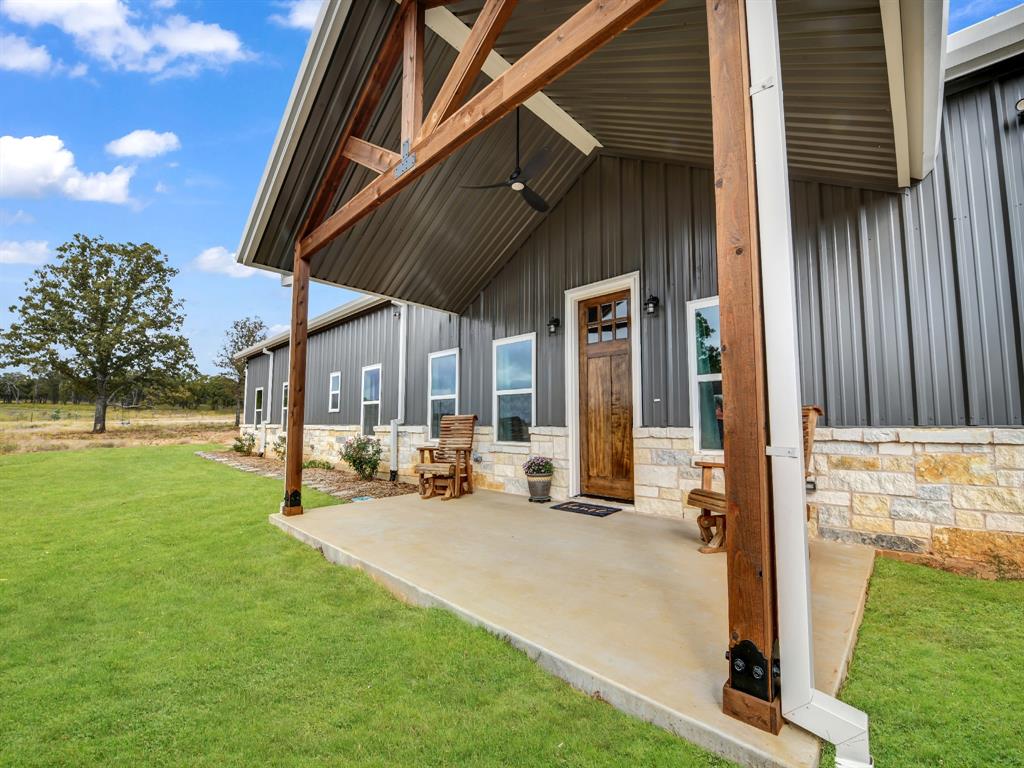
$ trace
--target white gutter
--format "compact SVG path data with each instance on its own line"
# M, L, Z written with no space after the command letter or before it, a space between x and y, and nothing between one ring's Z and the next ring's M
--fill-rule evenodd
M397 301L393 303L400 313L399 333L398 409L397 418L390 421L390 476L392 481L397 480L399 465L399 444L398 427L405 423L406 413L406 390L408 331L407 317L409 308L403 303Z
M943 101L943 74L945 66L949 0L922 2L918 0L903 0L900 4L900 20L903 56L903 71L906 93L907 128L909 139L909 172L912 179L923 179L933 170L939 143Z
M814 688L809 556L807 537L806 510L793 251L782 85L775 0L746 0L747 29L759 31L748 36L764 320L770 440L769 452L774 510L775 563L777 580L782 713L787 720L836 745L836 768L870 768L868 715Z
M272 408L271 404L272 400L274 363L274 354L272 350L265 347L260 352L269 357L268 372L268 377L265 400L265 411L263 415L262 432L263 453L266 453L266 444L268 415L272 413Z

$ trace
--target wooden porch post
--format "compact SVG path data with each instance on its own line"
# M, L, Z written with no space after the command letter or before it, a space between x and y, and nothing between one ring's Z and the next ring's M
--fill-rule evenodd
M781 730L782 720L776 673L777 645L776 592L773 555L771 499L769 489L766 380L749 67L744 0L707 0L714 152L718 280L721 326L727 514L726 541L728 562L729 677L723 688L723 712L774 734Z
M304 387L306 375L306 361L309 277L310 271L309 259L303 256L299 242L295 242L292 290L292 305L289 356L289 396L287 416L285 495L282 511L287 516L303 514L301 495L302 480L304 413Z

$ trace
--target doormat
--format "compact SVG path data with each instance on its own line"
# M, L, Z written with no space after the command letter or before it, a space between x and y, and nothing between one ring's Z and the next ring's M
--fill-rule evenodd
M620 510L622 508L610 507L580 502L569 501L555 505L551 509L561 510L598 517L606 517Z

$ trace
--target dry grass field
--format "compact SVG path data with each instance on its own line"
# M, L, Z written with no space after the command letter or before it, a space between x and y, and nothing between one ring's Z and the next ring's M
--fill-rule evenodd
M233 411L189 410L162 408L133 409L110 406L107 416L107 433L98 435L92 434L93 405L89 404L76 405L22 404L0 404L0 454L61 450L92 447L121 447L180 444L230 444L235 433Z

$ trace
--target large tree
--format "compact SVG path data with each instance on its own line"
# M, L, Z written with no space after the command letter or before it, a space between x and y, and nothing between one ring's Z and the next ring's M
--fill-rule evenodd
M239 352L264 340L268 334L265 323L257 317L247 317L234 321L226 333L224 343L217 356L215 361L219 368L232 382L234 386L235 408L235 427L240 425L245 365L245 361L234 359Z
M51 370L73 384L75 390L95 401L94 433L105 432L107 403L134 388L158 386L169 378L194 371L193 355L188 340L181 335L182 303L174 298L170 282L177 272L158 249L149 244L112 243L78 234L58 248L56 261L39 268L29 277L19 303L9 309L17 318L0 338L0 356L12 364Z

